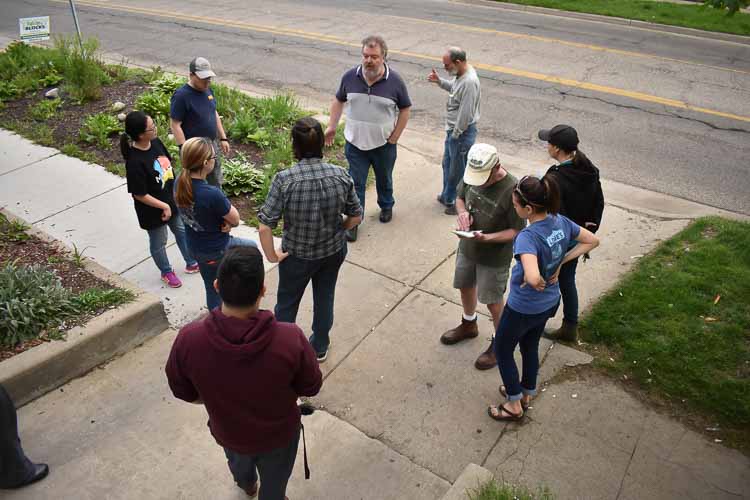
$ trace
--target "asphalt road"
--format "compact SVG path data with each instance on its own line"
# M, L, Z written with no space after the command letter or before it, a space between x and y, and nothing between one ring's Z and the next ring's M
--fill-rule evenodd
M269 89L289 88L322 104L334 93L341 73L359 62L358 40L372 31L384 34L391 48L390 63L406 79L414 103L411 126L433 132L440 141L445 93L424 79L446 45L463 45L482 77L483 93L479 140L495 143L506 154L544 160L545 148L535 137L537 129L563 122L578 128L583 148L600 167L603 177L750 215L750 45L540 14L508 11L488 2L461 3L438 0L383 1L365 0L354 3L337 0L295 1L219 0L209 3L196 0L114 0L94 2L79 0L79 15L84 33L99 36L104 49L140 63L179 68L199 53L210 59L221 77ZM1 0L0 36L17 37L17 17L51 15L54 32L73 32L68 2L57 0Z

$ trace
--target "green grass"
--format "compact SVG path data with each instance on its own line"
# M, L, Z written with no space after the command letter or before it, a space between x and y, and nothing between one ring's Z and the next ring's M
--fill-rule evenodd
M491 480L482 484L476 489L467 492L470 500L553 500L554 497L550 491L545 487L539 487L535 493L525 487L514 485L494 480Z
M552 8L569 11L589 13L691 28L709 31L720 32L742 35L750 35L750 14L739 12L731 16L727 16L727 11L705 6L701 4L692 5L646 0L514 0L510 1L496 0L502 2Z
M750 224L713 217L700 219L640 260L636 268L597 303L581 325L583 338L588 342L607 346L607 354L598 356L597 363L618 376L634 380L648 393L690 413L701 415L719 424L743 443L750 443Z

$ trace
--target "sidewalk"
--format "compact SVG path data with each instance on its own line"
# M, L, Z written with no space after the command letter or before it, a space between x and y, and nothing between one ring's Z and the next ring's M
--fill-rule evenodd
M481 322L481 338L449 348L438 343L439 334L460 320L458 294L450 287L456 239L449 231L454 223L434 200L440 181L440 142L409 129L403 140L395 173L396 205L392 224L379 224L372 193L358 242L352 244L338 284L333 350L323 368L326 378L322 392L313 402L323 409L305 420L312 481L303 480L301 454L289 488L290 499L440 499L471 462L488 468L496 477L536 486L545 482L559 498L750 498L750 459L723 447L644 407L611 381L583 379L550 384L536 401L527 424L502 426L486 417L486 404L497 400L498 372L478 372L471 365L492 332L489 318ZM175 333L171 329L130 353L19 409L23 445L32 458L50 462L51 476L35 486L3 495L8 499L84 498L242 498L227 472L224 456L207 431L205 409L172 399L162 369ZM0 205L68 244L87 248L85 255L162 298L174 329L202 313L203 293L200 277L180 275L184 284L178 291L164 287L148 254L147 237L137 225L124 180L96 167L33 144L0 130ZM716 210L606 182L605 198L623 201L624 209L609 204L597 256L579 270L582 308L588 306L634 264L633 255L643 254L687 224L689 218ZM572 349L543 342L541 380L548 381L565 367L590 362L590 357ZM539 172L545 166L504 157L514 173ZM274 307L278 273L268 266L266 308ZM307 331L311 320L311 299L305 295L297 322ZM168 252L178 270L183 265L174 244ZM637 204L656 198L662 204L655 208ZM242 235L256 238L254 228L242 227Z

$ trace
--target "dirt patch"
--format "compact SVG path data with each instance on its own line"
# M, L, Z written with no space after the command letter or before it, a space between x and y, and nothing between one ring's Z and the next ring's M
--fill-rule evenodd
M704 239L713 239L718 235L719 231L715 228L712 226L708 226L702 230L701 235Z

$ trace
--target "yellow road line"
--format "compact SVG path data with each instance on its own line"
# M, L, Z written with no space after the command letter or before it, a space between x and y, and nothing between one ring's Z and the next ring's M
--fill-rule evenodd
M737 69L705 64L692 61L666 57L652 54L616 49L590 44L569 41L547 37L502 31L487 28L475 27L431 20L408 17L388 15L381 16L418 23L435 25L458 30L488 34L500 37L528 40L567 46L594 51L603 52L632 57L651 59L661 61L672 62L718 70L750 75L750 71L746 71Z
M474 67L488 71L498 73L598 92L666 106L750 123L750 117L690 105L682 101L655 96L645 93L585 82L501 66L474 62ZM359 42L352 42L330 35L287 28L259 25L219 18L193 15L167 11L99 2L88 0L77 0L78 5L132 13L137 13L161 18L185 21L194 21L207 24L230 27L305 39L359 48ZM441 57L399 50L390 50L389 53L424 60L441 63ZM69 3L65 0L48 0L57 3Z

